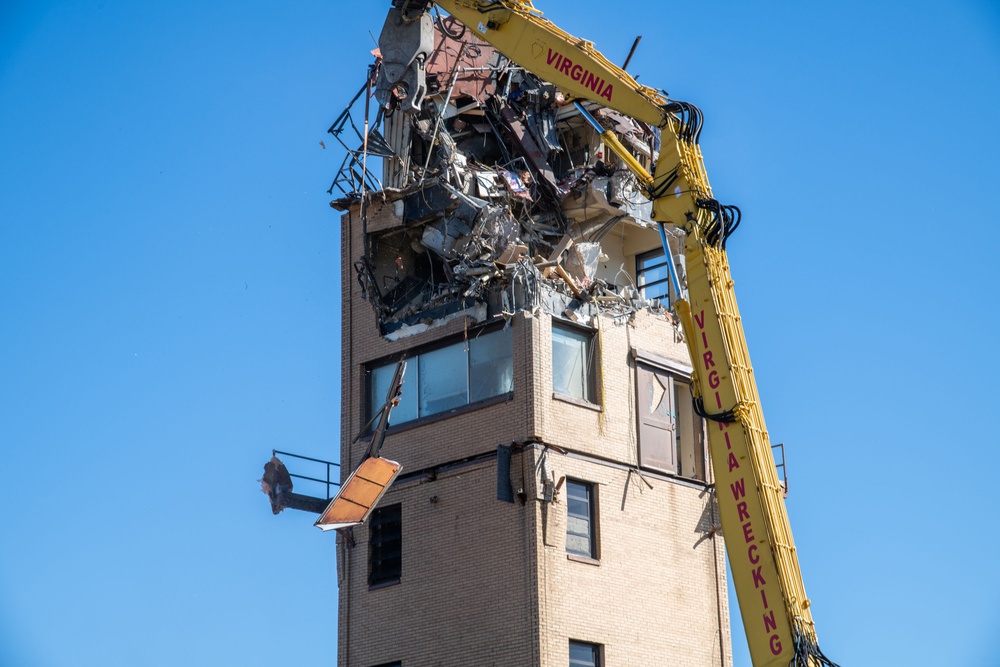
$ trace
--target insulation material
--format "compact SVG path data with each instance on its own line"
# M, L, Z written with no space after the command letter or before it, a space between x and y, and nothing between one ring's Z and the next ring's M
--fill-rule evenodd
M601 253L601 244L594 242L575 243L569 250L564 265L567 271L575 280L579 284L585 287L592 283L598 270Z

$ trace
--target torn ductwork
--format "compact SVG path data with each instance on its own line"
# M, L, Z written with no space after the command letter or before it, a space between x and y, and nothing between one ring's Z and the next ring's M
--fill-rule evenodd
M359 205L366 222L365 254L354 263L363 295L374 307L383 337L399 338L462 316L481 321L539 307L562 317L586 321L601 311L627 316L639 308L667 309L670 297L666 288L652 295L643 285L658 283L636 259L662 250L659 231L650 218L651 203L636 180L561 90L515 65L453 18L405 8L390 10L380 39L375 68L379 77L373 95L379 107L367 142L367 165L381 160L380 188L359 196L357 188L339 188L350 195L330 203L341 211ZM586 108L649 170L655 163L659 139L657 130L617 112L588 102Z

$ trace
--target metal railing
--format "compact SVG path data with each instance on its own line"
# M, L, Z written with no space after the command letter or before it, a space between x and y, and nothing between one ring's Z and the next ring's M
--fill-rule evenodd
M309 481L325 485L325 498L332 498L331 487L340 487L339 472L340 464L310 457L273 449L271 454L274 456L280 455L325 465L325 480L320 478L289 472L290 477ZM331 479L331 467L339 468L336 474L336 481Z

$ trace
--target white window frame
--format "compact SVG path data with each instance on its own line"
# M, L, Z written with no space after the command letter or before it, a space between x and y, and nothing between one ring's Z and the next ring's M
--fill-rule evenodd
M554 395L558 397L566 397L594 405L598 405L596 371L598 362L595 332L590 329L574 325L558 318L553 318L551 330L552 340L552 382ZM558 379L561 369L557 368L561 356L557 351L557 345L566 345L573 341L581 343L582 349L577 359L579 365L570 371L576 376L565 379ZM573 364L573 360L567 357L563 360ZM576 391L572 385L579 385L580 389Z

